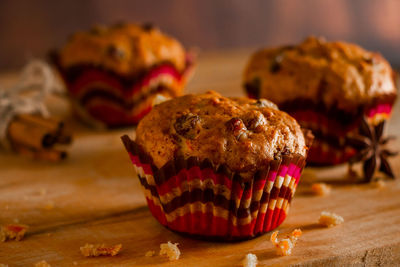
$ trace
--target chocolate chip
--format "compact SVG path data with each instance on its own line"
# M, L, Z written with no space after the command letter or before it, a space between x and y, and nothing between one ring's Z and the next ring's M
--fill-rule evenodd
M143 23L141 26L144 31L150 31L154 29L154 25L152 23L146 22L147 23Z
M254 98L259 98L260 96L260 94L261 82L259 78L254 78L251 82L247 82L244 86L249 97Z
M109 45L107 49L107 54L111 57L117 60L122 60L125 56L125 51L120 48L114 45Z
M200 122L201 120L199 116L190 113L181 116L177 118L174 124L175 131L180 135L188 139L193 139L198 135L200 126Z
M228 131L229 132L233 134L238 140L243 137L247 136L246 133L247 128L246 127L244 123L240 118L235 117L226 122L226 127Z

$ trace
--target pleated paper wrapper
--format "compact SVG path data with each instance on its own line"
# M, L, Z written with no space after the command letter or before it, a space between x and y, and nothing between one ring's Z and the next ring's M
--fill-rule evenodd
M281 160L274 160L255 173L253 179L244 179L237 173L231 172L226 165L214 166L210 160L200 160L195 157L186 158L178 157L167 163L160 169L155 166L151 157L145 153L137 143L125 135L122 139L141 184L150 210L154 217L163 225L173 231L199 238L213 240L239 240L250 239L274 229L282 223L288 214L291 201L295 193L306 158L300 154L283 156Z

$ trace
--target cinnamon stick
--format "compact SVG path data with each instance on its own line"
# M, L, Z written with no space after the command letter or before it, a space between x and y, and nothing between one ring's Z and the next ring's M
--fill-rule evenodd
M70 144L72 140L71 134L66 132L63 121L52 118L44 118L39 116L27 114L23 114L15 117L8 127L8 137L13 148L19 153L30 157L36 159L51 161L58 161L63 159L67 156L67 152L54 149L52 148L57 144Z
M55 139L53 134L49 133L48 129L42 127L34 126L22 122L18 120L15 120L10 123L8 130L8 134L10 139L14 142L31 147L38 149L51 147L55 143Z
M29 114L22 114L18 115L17 119L21 121L32 125L39 126L46 128L49 132L56 132L61 131L64 126L64 123L60 120L59 120L52 118L44 118L42 117Z

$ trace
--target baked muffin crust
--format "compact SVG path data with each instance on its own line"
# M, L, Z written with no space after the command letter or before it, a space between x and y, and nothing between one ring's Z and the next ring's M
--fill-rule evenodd
M343 42L328 42L321 38L309 37L302 43L296 46L288 46L264 49L257 52L252 56L244 72L244 82L249 85L257 87L258 93L257 97L265 97L278 104L299 98L310 99L323 103L328 107L335 105L340 109L351 110L360 105L370 104L374 99L388 95L397 94L392 70L389 64L379 53L369 52L356 45Z
M182 155L186 158L194 156L202 160L209 159L215 164L225 164L233 171L241 173L244 177L251 175L257 170L261 170L263 165L267 165L271 160L278 159L287 154L295 154L306 155L306 149L304 137L300 127L296 121L286 113L281 111L272 103L266 100L256 100L244 98L226 98L215 92L211 91L206 93L197 95L190 94L164 102L154 107L150 113L142 119L138 126L136 134L136 142L142 146L145 152L151 156L155 165L159 168L176 156Z
M97 26L86 32L78 32L72 35L59 54L60 63L61 67L66 68L78 65L90 65L99 66L123 76L127 76L134 75L150 68L155 65L167 62L171 63L179 71L183 71L185 67L185 51L181 44L176 40L164 34L158 29L150 25L119 24L109 27Z

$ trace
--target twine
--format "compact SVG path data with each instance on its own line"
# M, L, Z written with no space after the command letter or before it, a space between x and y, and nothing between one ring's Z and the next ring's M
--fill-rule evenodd
M9 88L0 88L0 148L9 149L10 147L9 141L7 135L7 129L14 117L20 114L38 114L48 118L49 112L44 102L47 96L51 94L63 94L64 88L53 71L49 64L41 60L33 60L26 65L23 69L16 84Z

